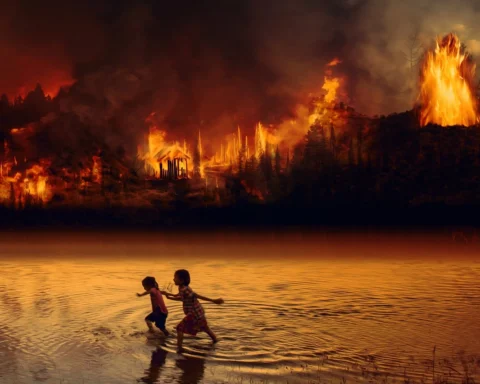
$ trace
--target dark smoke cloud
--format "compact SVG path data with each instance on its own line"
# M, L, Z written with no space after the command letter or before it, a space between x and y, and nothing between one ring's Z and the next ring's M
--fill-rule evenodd
M409 36L417 30L419 43L429 47L436 35L456 31L473 54L480 54L480 31L477 24L480 8L478 1L416 0L245 0L213 1L187 0L178 2L156 1L124 1L89 0L80 2L24 0L2 4L0 19L0 51L5 59L0 62L0 90L11 95L23 86L33 87L38 81L48 88L66 73L77 81L66 98L62 99L62 109L77 114L84 122L99 126L113 124L118 143L124 137L134 141L145 129L144 119L155 110L173 139L191 139L200 128L205 136L217 138L234 130L238 124L251 132L255 122L276 123L294 116L297 103L310 93L320 93L324 78L325 65L336 56L343 62L333 70L345 77L345 100L362 113L385 114L410 109L415 101L418 68L411 68L404 55L408 50Z
M302 1L258 2L256 8L258 35L262 42L260 54L271 68L277 69L293 90L309 88L313 92L318 91L323 79L323 65L335 56L343 60L340 70L346 73L348 101L359 111L370 114L386 114L411 109L416 97L418 76L418 67L411 68L404 54L408 53L412 35L418 32L418 44L426 48L432 47L434 37L455 31L473 54L480 53L480 29L476 24L480 10L480 2L472 0L462 0L457 2L432 0L333 0L329 1Z

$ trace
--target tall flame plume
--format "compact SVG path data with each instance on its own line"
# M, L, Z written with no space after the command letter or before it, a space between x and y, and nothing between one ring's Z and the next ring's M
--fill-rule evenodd
M466 126L475 125L479 120L478 116L477 103L474 90L475 64L464 50L458 37L454 34L448 34L442 39L438 38L436 42L436 49L426 54L421 70L420 79L420 91L419 100L421 104L420 119L420 125L425 126L430 123L445 126L461 125Z

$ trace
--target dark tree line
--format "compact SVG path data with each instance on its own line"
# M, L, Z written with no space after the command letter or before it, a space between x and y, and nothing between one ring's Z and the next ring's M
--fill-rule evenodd
M18 96L11 100L4 93L0 98L0 115L2 130L5 130L17 127L21 127L29 123L39 121L44 116L55 109L54 101L50 97L45 95L41 85L38 84L35 89L31 91L24 98Z
M3 158L5 148L4 147L5 141L10 141L11 129L16 128L23 127L29 123L38 122L42 117L55 110L56 106L54 102L50 97L45 95L41 85L37 85L35 89L31 91L24 98L18 96L11 100L4 93L0 98L0 156Z
M337 132L333 126L326 127L318 123L311 126L303 141L293 149L292 158L284 161L277 150L264 154L258 159L254 157L243 162L240 158L240 171L238 178L244 181L250 199L258 200L259 195L264 202L279 201L290 205L323 206L376 204L393 204L397 206L412 206L437 203L448 204L476 204L480 202L480 135L479 127L449 127L429 126L422 128L417 125L418 118L416 110L370 120L367 130L364 123L358 125L353 120L346 132Z

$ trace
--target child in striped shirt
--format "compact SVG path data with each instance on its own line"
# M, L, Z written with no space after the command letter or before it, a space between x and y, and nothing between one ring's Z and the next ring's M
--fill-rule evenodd
M203 331L207 333L215 344L217 341L217 337L209 327L206 319L204 310L198 299L209 301L218 304L223 304L223 299L212 299L196 294L190 287L190 273L186 270L182 269L176 271L174 275L174 282L179 288L179 293L175 295L165 291L161 291L169 300L183 301L183 309L185 316L183 320L176 326L177 334L177 352L182 352L183 337L185 333L196 336L195 335L199 332Z

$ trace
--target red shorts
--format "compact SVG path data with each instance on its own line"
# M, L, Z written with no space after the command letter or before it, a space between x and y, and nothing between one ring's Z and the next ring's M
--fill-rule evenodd
M193 314L189 314L177 325L176 330L179 332L181 332L195 336L198 332L205 331L208 326L206 318L196 319Z

